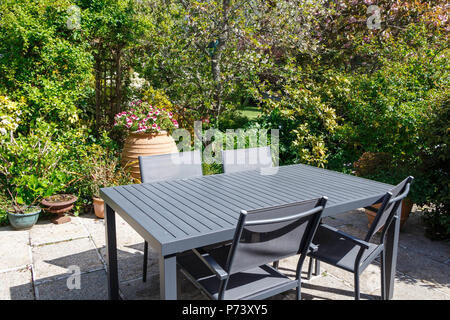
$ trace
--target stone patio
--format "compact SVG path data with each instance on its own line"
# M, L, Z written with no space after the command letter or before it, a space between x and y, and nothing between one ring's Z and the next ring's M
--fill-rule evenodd
M107 299L107 281L106 277L104 221L97 219L93 214L72 218L72 222L61 225L55 225L46 220L41 221L30 230L24 231L15 231L8 227L0 227L0 299L36 299L40 300L71 299ZM400 235L399 252L394 299L433 299L450 300L450 244L446 242L433 242L424 237L424 228L420 221L420 211L411 214ZM148 268L148 281L144 284L141 279L142 267L143 239L118 216L117 224L120 293L123 299L159 299L159 275L157 254L150 250ZM322 263L321 275L303 283L303 299L353 299L353 275L344 271ZM327 222L351 234L361 237L367 232L367 220L362 210L355 210L334 218L326 218ZM380 269L377 261L366 269L361 277L361 299L380 299ZM181 299L205 299L202 293L182 277L181 290ZM280 269L293 277L298 257L293 257L280 262ZM73 265L81 272L80 289L69 289L68 283L73 282ZM272 298L287 300L296 298L294 292L288 292ZM306 271L308 259L303 269Z

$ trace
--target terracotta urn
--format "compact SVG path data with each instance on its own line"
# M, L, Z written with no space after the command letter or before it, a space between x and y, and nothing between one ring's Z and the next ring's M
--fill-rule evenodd
M166 132L163 131L157 134L141 133L131 133L126 139L122 153L122 165L130 170L132 177L140 181L140 173L138 156L147 156L172 153L178 152L176 144L173 138Z
M71 221L70 217L66 214L73 208L74 204L78 198L74 195L68 194L60 194L56 195L53 195L42 200L41 203L46 211L56 214L58 216L51 221L56 224L61 224L66 223Z
M409 198L405 198L402 202L402 206L400 223L400 227L404 227L403 226L408 218L413 206L413 203ZM368 227L370 228L371 225L377 213L368 209L365 209L366 214L368 219ZM381 205L382 204L375 204L371 206L378 209ZM381 227L380 231L383 229Z
M93 200L94 212L95 214L98 218L103 219L104 217L104 200L100 198L94 197L93 196Z

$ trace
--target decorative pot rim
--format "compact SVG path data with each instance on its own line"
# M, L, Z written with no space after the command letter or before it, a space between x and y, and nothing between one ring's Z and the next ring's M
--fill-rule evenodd
M78 200L78 197L74 195L70 195L72 196L72 198L71 200L55 202L51 202L44 199L40 202L45 206L54 208L55 207L61 207L71 205L74 203ZM64 195L66 195L65 193Z
M104 202L104 200L100 197L92 196L94 197L92 197L94 201L100 201Z
M7 209L7 214L10 215L17 217L31 216L34 215L40 214L42 210L42 208L38 206L27 206L27 208L33 208L36 210L30 213L23 213L25 214L17 213L13 213L8 210Z

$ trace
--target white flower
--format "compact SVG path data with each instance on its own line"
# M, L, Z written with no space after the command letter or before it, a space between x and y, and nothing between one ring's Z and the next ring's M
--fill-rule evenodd
M0 131L1 135L6 135L7 131L5 128L0 128Z

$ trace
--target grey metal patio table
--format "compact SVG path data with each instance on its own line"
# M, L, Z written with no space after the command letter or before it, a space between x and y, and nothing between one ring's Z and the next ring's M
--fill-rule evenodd
M394 186L391 185L306 165L288 165L274 168L274 174L261 174L259 170L255 170L152 183L121 186L101 189L100 193L105 202L106 247L108 267L108 291L110 299L119 299L119 294L115 216L116 212L159 253L160 277L160 293L162 299L177 299L176 266L176 255L181 252L195 248L230 240L232 239L241 209L247 210L325 196L329 199L322 217L337 215L353 209L369 206L380 201L383 195ZM392 299L397 256L398 239L400 224L399 210L395 219L386 233L386 290L388 299Z

